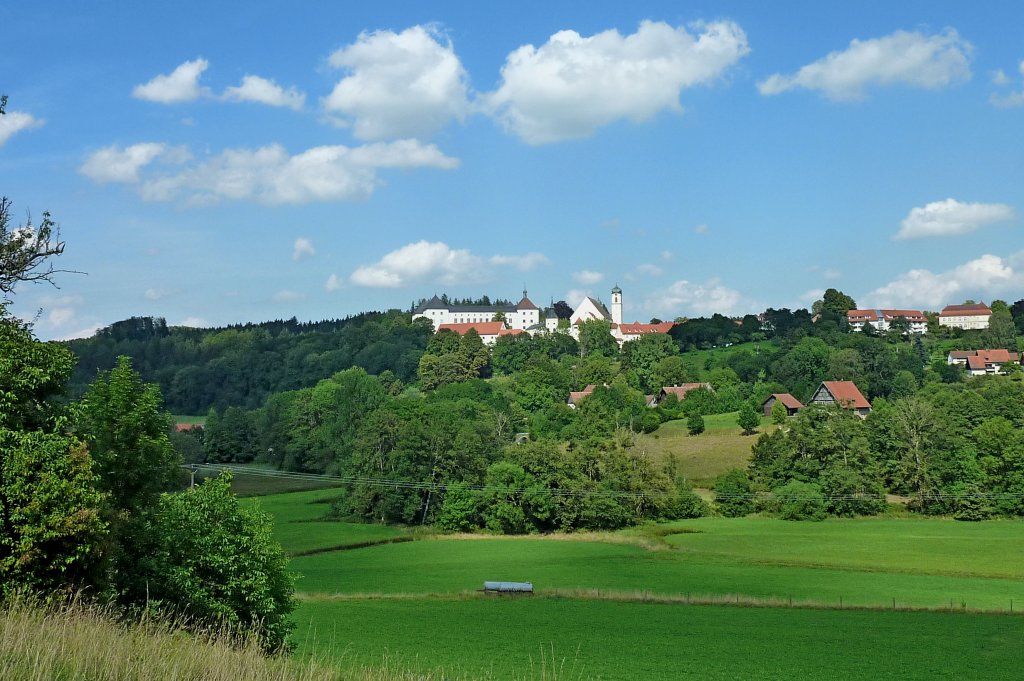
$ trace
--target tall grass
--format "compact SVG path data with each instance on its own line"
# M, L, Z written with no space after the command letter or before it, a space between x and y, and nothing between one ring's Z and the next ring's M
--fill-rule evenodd
M42 606L28 600L15 598L0 608L0 680L13 681L234 681L241 679L252 681L430 681L441 676L416 674L388 668L361 667L347 668L330 667L311 659L264 658L257 644L231 645L225 637L215 631L197 638L160 622L151 620L129 624L120 623L105 609L80 603Z

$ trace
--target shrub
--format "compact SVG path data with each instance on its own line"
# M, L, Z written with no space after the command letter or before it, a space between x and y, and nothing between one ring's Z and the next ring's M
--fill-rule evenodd
M157 512L151 517L149 534L154 545L139 567L148 589L151 605L184 619L199 629L227 626L244 638L253 637L267 653L286 648L288 635L294 626L289 617L295 605L293 597L294 575L287 570L287 559L280 545L272 538L270 516L256 508L243 508L230 489L230 475L224 474L186 492L162 495Z
M687 427L690 435L698 435L704 432L705 428L705 423L703 417L698 413L692 413L687 420Z
M743 435L752 435L760 424L760 418L758 413L753 406L749 402L745 402L739 410L738 419L738 424L742 429Z
M714 487L716 507L725 517L740 517L752 513L754 509L753 500L753 487L746 472L741 469L733 469L721 475L716 479Z
M782 519L789 520L823 520L827 514L825 502L820 487L815 484L793 480L786 484L773 490L773 505Z

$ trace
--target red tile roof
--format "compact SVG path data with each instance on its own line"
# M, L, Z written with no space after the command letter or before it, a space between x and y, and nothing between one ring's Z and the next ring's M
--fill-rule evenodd
M852 381L826 381L822 383L838 404L845 408L853 408L857 409L864 408L870 409L871 405Z
M202 430L204 429L202 424L180 423L176 423L175 428L176 432L185 432L193 430Z
M492 321L490 322L462 323L452 323L439 325L438 331L445 330L449 330L453 331L461 336L466 334L470 329L475 329L480 336L491 335L501 335L501 331L505 330L504 323L500 321Z
M531 301L524 295L520 302L516 306L516 310L538 310L539 308Z
M962 304L960 305L947 305L938 316L942 317L949 316L968 316L991 315L992 313L990 308L983 304Z
M593 393L597 386L594 384L589 384L581 391L576 391L570 392L568 402L571 404L578 404L583 399Z
M804 405L792 395L788 393L776 393L767 398L762 405L773 398L782 403L786 407L790 409L800 409L804 408Z
M855 310L849 310L847 314L848 321L853 322L863 322L861 321L874 322L883 319L887 321L892 321L899 318L903 318L913 322L927 322L927 317L919 310L887 309L859 309Z
M708 383L685 383L677 386L667 386L662 388L659 394L667 396L670 394L675 394L679 400L685 399L687 393L692 390L700 388L704 388L708 390L713 390L712 386Z

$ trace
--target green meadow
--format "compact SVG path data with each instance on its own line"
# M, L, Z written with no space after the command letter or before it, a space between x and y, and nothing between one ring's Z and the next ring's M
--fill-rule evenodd
M298 654L349 664L389 666L473 678L516 679L536 678L671 679L1011 678L1017 673L1024 633L1024 523L1016 521L969 523L923 518L880 518L799 523L756 517L740 519L704 518L610 533L521 537L445 536L385 526L333 522L322 519L335 489L268 496L253 501L276 517L276 531L299 575ZM479 592L484 580L532 581L537 593L520 597L485 596Z
M696 436L689 435L686 419L665 422L655 431L649 434L637 436L636 448L647 452L654 461L661 463L674 455L680 472L696 485L708 485L719 475L733 468L745 468L749 462L751 447L757 439L757 435L743 436L737 422L738 412L704 416L706 431ZM776 428L769 419L763 418L758 432Z

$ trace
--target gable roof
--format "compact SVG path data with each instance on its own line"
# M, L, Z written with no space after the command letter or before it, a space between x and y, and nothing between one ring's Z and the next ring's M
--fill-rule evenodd
M762 404L762 406L773 398L782 403L786 407L790 409L801 409L805 407L801 402L789 393L775 393L766 398Z
M430 309L448 309L448 306L435 294L433 297L417 306L414 311L415 314L421 314Z
M583 399L590 395L597 388L596 384L589 384L581 391L573 391L569 393L568 404L578 404Z
M588 300L605 319L611 321L611 316L604 304L597 300L587 295L582 303L577 307L576 312L579 312L579 308ZM576 323L578 323L586 320L579 319Z
M982 303L980 304L971 304L947 305L940 313L939 317L952 316L969 316L992 315L992 310Z
M524 291L524 296L515 306L517 310L538 310L539 308L531 301L527 297Z
M679 385L662 387L658 396L666 396L673 394L677 396L679 400L683 400L688 392L699 388L703 388L713 392L713 389L710 383L686 383Z
M850 408L859 409L863 408L870 409L871 405L852 381L825 381L821 383L832 396L834 401L841 406L845 408Z
M902 318L912 322L926 322L927 318L920 310L898 309L852 309L847 312L847 319L851 322L860 322L865 321L872 322L876 322L880 320L891 321Z

